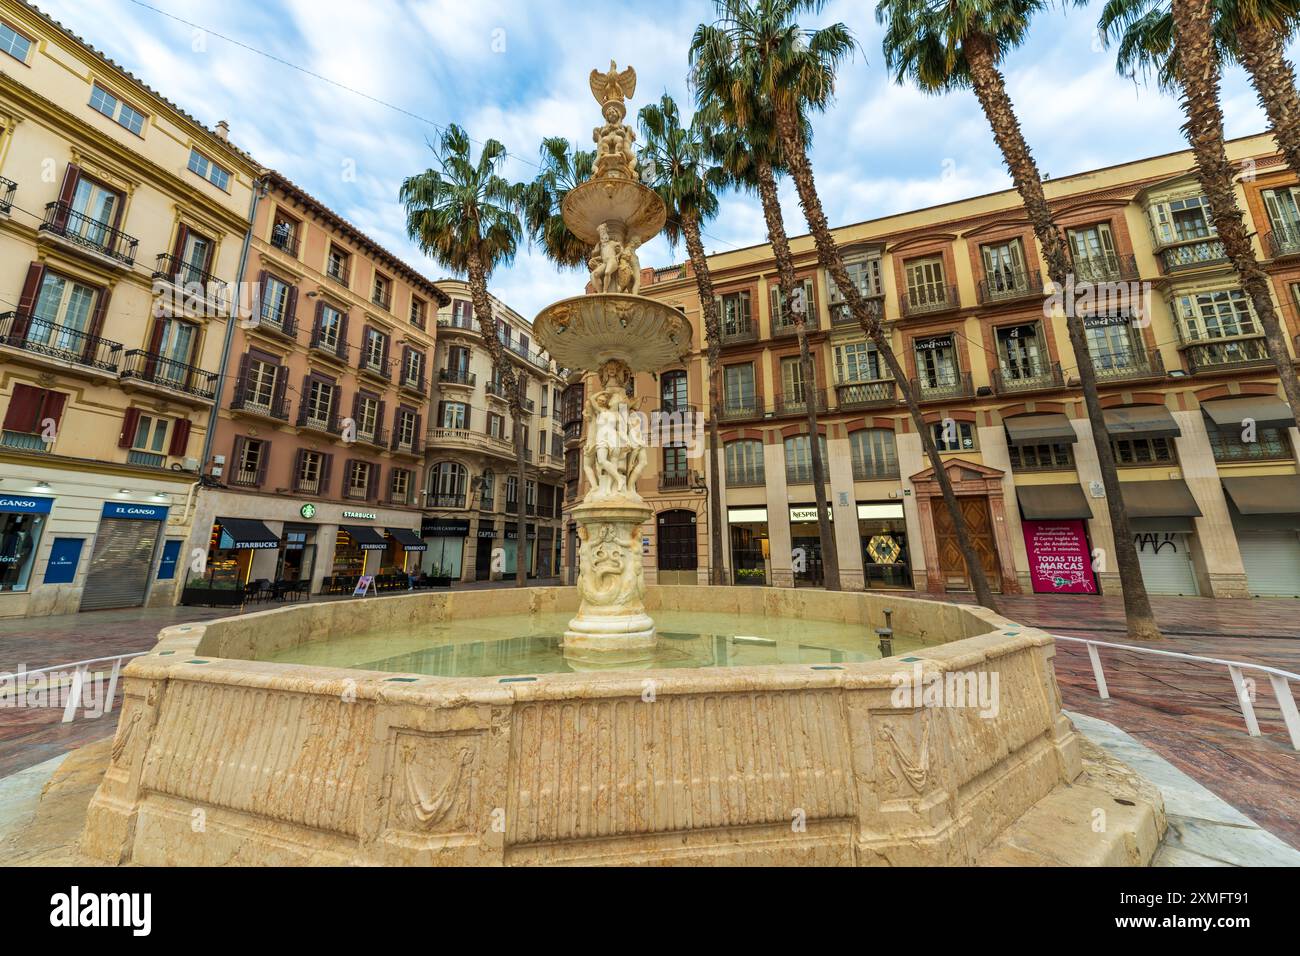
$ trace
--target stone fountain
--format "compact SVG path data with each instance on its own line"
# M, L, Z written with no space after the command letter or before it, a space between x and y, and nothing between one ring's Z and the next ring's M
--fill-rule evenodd
M572 512L580 540L578 590L581 603L563 638L566 658L605 666L644 659L656 640L655 625L643 606L644 578L638 530L653 514L635 488L647 462L647 428L628 391L636 372L654 372L681 361L691 348L691 330L684 316L673 307L639 295L640 273L637 248L664 228L666 207L657 194L639 181L633 130L625 124L625 101L635 92L636 74L630 66L620 72L612 60L608 71L591 70L590 87L602 110L604 123L592 132L597 151L593 177L568 192L561 209L567 229L591 246L589 293L549 305L534 319L535 338L559 364L594 374L600 387L589 384L584 409L583 473L590 490Z

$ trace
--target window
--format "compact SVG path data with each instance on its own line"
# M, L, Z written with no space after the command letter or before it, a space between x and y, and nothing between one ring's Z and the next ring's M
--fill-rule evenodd
M204 283L208 280L208 272L215 246L212 240L186 226L181 226L182 240L179 244L180 250L179 260L176 264L176 280L183 284Z
M1073 257L1074 270L1077 281L1092 282L1113 280L1119 277L1119 265L1113 237L1109 223L1100 223L1095 225L1067 230L1067 238Z
M298 462L295 477L295 491L313 494L325 491L321 481L325 455L317 451L304 449L299 452Z
M363 367L383 372L388 349L388 336L374 328L367 328L363 348Z
M1176 309L1188 341L1257 334L1259 330L1249 298L1239 289L1223 290L1178 296L1175 301Z
M535 514L536 508L536 491L537 489L536 482L530 479L526 479L525 484L525 503L526 509L529 514Z
M292 328L291 317L289 313L290 286L275 276L268 275L265 280L259 320L282 329Z
M197 150L192 148L188 164L188 169L223 191L229 191L230 172Z
M270 411L280 366L262 359L250 356L247 361L242 398L242 407L258 409L266 412Z
M165 466L168 434L170 419L144 414L139 414L128 454L128 463L153 467L161 467Z
M1135 365L1141 350L1136 346L1139 341L1132 326L1132 317L1126 314L1084 316L1085 334L1090 354L1097 372L1103 372L1126 369Z
M343 315L341 311L327 303L323 303L321 307L320 316L317 332L316 344L329 351L338 352L339 348L343 322Z
M309 382L307 389L306 402L306 415L307 423L320 427L327 428L331 427L337 386L332 382L319 378L312 378Z
M1291 460L1293 453L1286 429L1266 427L1257 429L1254 442L1242 441L1240 431L1228 432L1212 426L1207 429L1214 458L1217 462L1230 462L1264 460Z
M882 295L881 260L877 255L866 259L845 263L845 269L860 295L866 297ZM838 303L844 300L838 286L832 277L831 282L831 303Z
M1263 190L1262 195L1273 231L1273 254L1284 252L1293 252L1300 248L1300 203L1297 199L1297 191L1295 187Z
M326 271L328 276L346 286L348 282L350 267L350 253L336 245L331 244L329 248Z
M380 403L378 399L368 394L357 395L355 422L358 436L372 441L375 437L377 429Z
M160 320L155 335L157 361L153 370L153 379L184 385L188 377L190 369L189 365L198 336L198 327L191 323L169 318Z
M417 387L423 386L425 356L423 352L408 348L405 352L405 359L403 373L403 383Z
M413 295L412 297L410 311L410 323L414 326L422 330L426 328L427 303L422 299Z
M753 329L751 314L750 292L746 291L727 293L721 297L721 314L722 334L724 338L750 333Z
M908 305L914 308L930 306L946 303L947 297L943 260L941 255L908 261L904 266L907 292Z
M1153 204L1148 211L1157 245L1207 238L1217 234L1209 215L1208 202L1203 196L1195 195Z
M763 444L760 440L746 439L727 443L725 447L726 479L728 486L748 486L763 485L765 480Z
M271 233L271 245L276 248L295 256L297 255L299 222L277 210Z
M815 310L814 283L812 278L806 278L795 289L795 301L786 309L779 287L774 285L770 290L771 323L774 331L788 329L793 327L795 316L800 314L812 328L819 324Z
M255 486L260 484L264 476L268 449L266 441L242 437L237 439L232 472L228 483L245 486Z
M409 503L411 484L410 479L411 473L408 469L392 468L390 475L389 499L391 503L405 504Z
M505 421L504 416L494 413L488 413L487 432L490 437L504 440L507 437L505 433Z
M409 448L413 447L417 436L417 414L407 409L399 409L397 415L395 426L397 443L399 447Z
M1172 462L1176 460L1172 441L1164 437L1145 438L1113 439L1111 445L1118 465L1137 465Z
M919 381L923 390L930 390L952 388L959 382L953 335L939 336L914 340L914 351Z
M28 588L46 518L46 514L6 511L0 513L0 592L23 592Z
M662 449L663 462L660 478L662 485L684 487L687 483L690 471L688 463L687 450L683 445L670 445Z
M99 294L94 288L48 271L44 273L33 310L33 320L27 332L26 341L62 352L80 352L85 343L85 337Z
M434 465L430 472L429 503L430 507L464 507L468 478L467 470L457 462L441 462Z
M372 301L377 304L385 308L389 307L391 300L391 280L385 275L376 272L374 278L372 296Z
M980 249L989 291L993 294L1007 294L1026 291L1028 284L1023 247L1020 238L999 243L982 245Z
M518 505L518 489L517 478L513 474L506 477L506 510L512 512L517 511Z
M1044 374L1046 368L1038 323L996 328L995 333L998 358L1002 377L1007 380L1018 381L1036 378Z
M853 432L849 436L853 476L855 480L865 480L897 477L899 473L894 433L891 429L870 428Z
M880 357L876 348L873 344L864 341L837 345L833 348L836 382L841 383L876 381L885 377L881 371Z
M784 444L787 484L812 483L811 444L807 435L797 435L786 439ZM829 480L829 471L827 467L826 440L824 436L818 435L818 444L825 480Z
M943 422L937 422L931 425L932 435L938 450L943 452L975 450L976 446L974 425L969 422L957 422L949 419Z
M115 235L113 231L123 202L122 195L114 189L85 176L79 176L74 189L70 215L63 227L64 234L82 238L92 246L104 249L112 244Z
M480 483L480 506L482 510L491 511L495 510L494 498L495 494L495 477L494 472L490 469L485 469L481 476Z
M725 366L723 372L724 398L724 409L728 411L756 411L756 403L754 366L751 362L740 365Z
M348 468L346 490L346 496L352 498L369 498L371 491L372 477L375 473L376 466L370 462L355 459L348 462Z
M145 119L144 115L117 97L99 84L93 84L90 106L115 122L137 135L142 135Z
M459 328L474 329L472 301L455 298L452 303L451 325Z
M683 370L672 370L660 374L661 410L669 413L687 408L688 404L688 392L687 373Z
M787 406L802 404L805 400L805 386L803 365L801 359L797 356L782 358L781 363L782 402Z
M1013 469L1020 471L1036 471L1069 469L1073 467L1072 445L1063 443L1030 445L1011 445L1008 449L1010 461Z
M446 429L469 429L469 406L461 402L444 402L439 403L439 427Z
M6 23L0 22L0 50L26 64L32 45L32 40L17 31Z
M49 450L50 445L45 439L48 425L52 422L56 432L67 400L68 394L22 384L15 384L3 422L2 443L6 447L45 452Z

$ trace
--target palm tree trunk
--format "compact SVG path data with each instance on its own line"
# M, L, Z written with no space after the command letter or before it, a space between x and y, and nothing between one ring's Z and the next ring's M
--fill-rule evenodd
M521 388L522 383L496 334L495 319L487 289L486 274L480 257L472 252L467 259L467 275L474 309L482 339L507 398L509 410L513 423L512 432L516 449L518 526L516 584L523 587L526 583L526 563L523 558L526 545L524 452L522 443L523 417Z
M822 553L823 583L828 590L841 590L838 560L826 494L825 470L820 447L814 369L807 338L805 312L795 312L788 307L794 300L796 284L792 257L779 203L774 170L766 161L758 160L758 190L777 266L780 310L793 314L800 351L801 374L804 388L811 468L818 519L819 542ZM774 326L779 316L773 315L772 319Z
M918 397L881 326L880 316L868 307L846 270L822 208L795 116L778 111L777 121L783 147L822 266L830 273L855 318L876 344L903 392L910 416L919 435L953 525L954 532L978 602L991 610L998 610L985 570L977 555L949 477L919 405Z
M701 239L698 220L692 216L683 216L681 223L688 255L691 261L700 297L709 367L709 473L710 583L716 585L722 584L724 575L723 552L722 494L718 458L720 451L718 416L721 402L720 321L707 260Z
M510 403L510 410L513 420L513 438L516 452L517 516L516 571L515 578L517 587L525 587L527 583L526 493L524 430L523 390L526 380L521 375Z
M1253 86L1273 128L1274 135L1288 164L1294 173L1300 176L1300 97L1297 93L1296 78L1292 66L1285 56L1282 39L1276 32L1248 17L1243 17L1237 28L1237 38L1239 42L1238 58L1247 71Z
M1061 230L1056 225L1043 190L1041 176L1022 133L1002 77L995 64L991 45L985 37L973 36L963 42L975 92L1040 243L1050 279L1062 291L1073 268ZM1141 574L1141 569L1122 496L1122 491L1097 388L1097 379L1082 320L1072 303L1066 303L1065 318L1068 335L1075 357L1114 536L1115 561L1121 585L1129 636L1137 641L1161 638Z
M1183 129L1192 147L1198 173L1219 238L1252 305L1264 335L1264 339L1297 422L1300 428L1300 386L1273 303L1269 281L1257 262L1235 194L1234 171L1228 159L1224 142L1222 111L1219 102L1219 66L1211 34L1211 0L1174 0L1172 5L1179 80L1183 93L1183 107L1188 119Z

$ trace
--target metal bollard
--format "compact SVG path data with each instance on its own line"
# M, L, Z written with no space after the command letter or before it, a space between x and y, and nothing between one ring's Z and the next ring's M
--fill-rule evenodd
M876 628L875 631L879 639L879 648L882 658L893 656L892 645L892 638L893 634L892 623L892 609L885 608L883 611L885 618L885 626L880 628Z

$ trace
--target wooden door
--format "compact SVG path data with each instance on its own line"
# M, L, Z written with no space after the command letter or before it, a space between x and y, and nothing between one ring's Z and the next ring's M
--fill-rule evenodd
M1000 591L1001 573L987 498L978 496L963 496L958 498L958 503L977 555L993 590ZM966 568L948 509L940 496L931 500L940 566L947 590L971 590L973 586Z

